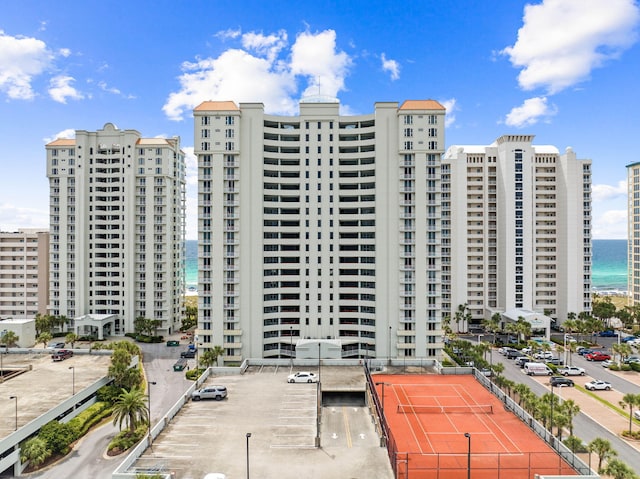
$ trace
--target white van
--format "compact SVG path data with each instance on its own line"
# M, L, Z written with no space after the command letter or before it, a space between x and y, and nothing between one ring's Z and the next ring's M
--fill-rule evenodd
M549 375L549 376L553 375L553 371L544 363L529 362L524 364L524 371L528 376L537 375Z

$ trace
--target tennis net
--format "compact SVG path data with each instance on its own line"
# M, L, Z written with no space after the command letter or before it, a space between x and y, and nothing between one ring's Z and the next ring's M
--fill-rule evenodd
M453 414L457 413L476 414L493 414L493 405L475 405L453 406L426 406L406 404L399 404L397 407L397 412L404 414L410 413L421 414Z

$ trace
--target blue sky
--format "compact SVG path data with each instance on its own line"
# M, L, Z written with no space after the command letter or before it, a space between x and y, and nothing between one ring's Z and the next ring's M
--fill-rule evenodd
M8 231L26 227L48 227L48 183L45 173L45 143L59 137L72 137L75 129L97 130L109 121L124 129L137 129L144 137L179 136L188 159L188 238L196 239L196 176L191 109L204 100L263 101L267 113L296 115L299 97L318 91L317 78L323 94L339 97L343 114L371 114L375 102L432 98L448 107L446 144L489 144L506 133L535 134L535 143L574 148L579 158L593 159L593 233L595 238L626 238L626 165L639 160L637 141L640 122L640 47L638 43L640 8L635 0L545 0L529 2L515 0L333 1L153 1L99 1L0 0L0 229Z

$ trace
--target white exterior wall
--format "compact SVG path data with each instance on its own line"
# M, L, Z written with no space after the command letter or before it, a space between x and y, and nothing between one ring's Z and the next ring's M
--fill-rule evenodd
M533 135L505 135L489 146L451 146L445 156L444 167L450 174L452 214L451 227L452 246L450 255L452 288L451 303L442 305L453 318L458 305L467 304L475 324L497 312L520 309L542 312L549 310L551 316L563 322L569 312L591 311L590 289L591 281L590 189L591 185L590 160L578 160L570 149L562 156L555 147L532 145ZM521 162L515 159L521 154Z
M88 314L117 314L121 320L113 334L122 334L133 331L133 321L140 316L161 321L158 334L167 334L178 329L181 323L184 291L185 177L184 155L180 150L179 139L143 139L136 130L120 130L108 122L101 131L90 132L77 129L75 140L56 140L47 145L47 175L50 181L51 240L50 314L72 318Z
M628 184L628 262L628 289L633 305L640 303L640 163L634 163L627 166Z
M48 297L49 247L49 232L36 229L22 229L16 232L0 232L0 316L9 316L15 318L33 318L37 313L46 314Z
M342 343L342 357L438 357L442 348L440 324L440 157L444 140L444 108L432 101L433 109L421 109L422 103L377 103L374 115L340 117L338 103L300 103L300 116L290 117L266 115L261 104L241 104L239 108L231 102L205 102L194 110L195 142L199 168L199 304L198 341L206 348L223 346L225 361L237 361L247 357L291 357L298 339L336 339Z

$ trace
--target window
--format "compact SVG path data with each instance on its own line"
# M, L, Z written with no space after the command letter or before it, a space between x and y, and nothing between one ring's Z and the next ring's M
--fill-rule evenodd
M405 115L403 119L405 125L409 125L413 124L413 116L411 115Z
M225 124L228 125L234 125L234 120L236 119L232 116L226 116L225 119Z
M411 141L405 141L404 144L404 149L407 150L412 150L413 148L413 142Z
M201 125L205 126L210 124L210 117L204 116L205 117L201 117Z
M405 128L404 131L404 136L407 137L413 137L413 129L411 128Z

